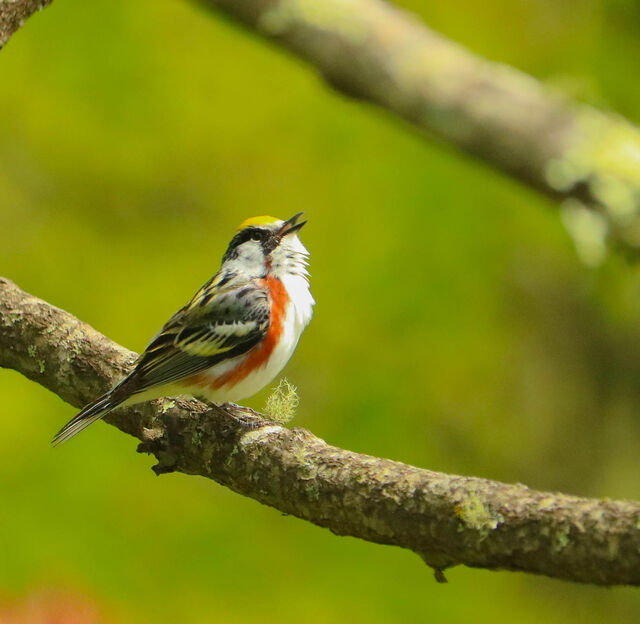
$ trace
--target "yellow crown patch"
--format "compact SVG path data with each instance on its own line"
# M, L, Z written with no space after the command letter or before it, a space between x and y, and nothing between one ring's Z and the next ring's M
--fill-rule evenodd
M276 222L281 221L281 219L271 216L264 215L262 216L258 216L247 219L241 223L238 229L242 230L250 226L270 225Z

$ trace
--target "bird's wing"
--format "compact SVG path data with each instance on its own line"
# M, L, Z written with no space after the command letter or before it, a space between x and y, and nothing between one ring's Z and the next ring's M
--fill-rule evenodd
M174 315L154 338L140 357L133 372L122 384L127 393L138 393L153 387L179 381L206 369L220 361L243 354L265 337L269 327L270 317L270 301L268 291L254 281L232 286L219 279L207 284L196 294L190 303Z

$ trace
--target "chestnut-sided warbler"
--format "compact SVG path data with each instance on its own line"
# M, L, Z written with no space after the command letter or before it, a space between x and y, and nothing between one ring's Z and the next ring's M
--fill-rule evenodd
M285 221L267 216L254 217L243 222L225 252L220 270L196 293L189 303L172 316L139 357L132 371L112 389L88 405L58 432L53 441L57 445L71 438L118 406L130 405L159 397L185 395L200 396L217 403L242 400L256 393L273 380L288 362L304 329L311 319L314 300L310 292L307 268L308 252L299 239L297 233L306 222L298 222L302 212Z

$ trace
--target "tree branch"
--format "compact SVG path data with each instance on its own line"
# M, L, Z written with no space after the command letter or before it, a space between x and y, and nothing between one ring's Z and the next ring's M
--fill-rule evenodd
M558 493L536 492L522 485L510 485L483 479L443 474L332 447L302 428L287 429L243 408L228 410L193 400L163 400L114 411L107 422L142 440L138 450L152 453L158 458L157 473L174 471L205 476L239 493L330 530L339 535L348 535L379 543L412 549L438 571L457 564L494 569L520 570L575 581L605 585L623 584L640 585L640 503L583 499ZM14 369L46 387L78 408L115 383L131 365L136 356L68 313L20 290L14 283L0 277L0 366Z
M373 102L415 125L420 131L436 136L555 199L562 200L564 220L584 260L597 263L603 255L607 238L635 257L640 253L640 130L621 117L573 102L526 74L503 64L486 61L439 35L404 12L380 0L246 0L198 0L204 4L221 10L262 35L285 47L315 66L333 88L347 95ZM31 14L49 4L51 0L0 0L0 49Z
M15 31L19 29L32 14L43 9L53 1L51 0L0 0L0 51Z
M438 34L403 11L380 0L198 0L203 4L223 11L265 37L281 45L312 64L332 87L350 96L368 100L397 115L418 128L456 146L555 199L566 200L566 222L586 260L591 260L606 235L635 256L640 252L640 131L621 117L573 102L526 74L503 64L486 61Z

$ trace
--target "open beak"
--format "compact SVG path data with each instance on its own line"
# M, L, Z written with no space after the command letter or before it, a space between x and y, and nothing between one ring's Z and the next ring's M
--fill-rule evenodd
M278 232L279 236L283 237L289 234L294 233L300 230L306 223L306 221L298 222L299 218L305 213L299 212L289 219L285 221Z

